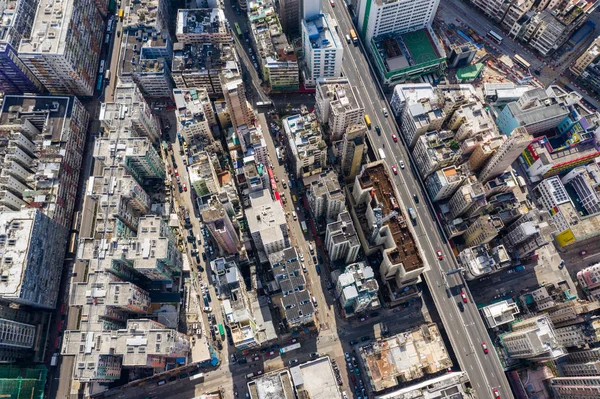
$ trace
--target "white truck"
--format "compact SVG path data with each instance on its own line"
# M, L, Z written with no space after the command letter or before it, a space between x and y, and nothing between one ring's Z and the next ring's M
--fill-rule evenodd
M384 148L380 148L378 149L380 158L382 160L386 158L385 153L383 149Z

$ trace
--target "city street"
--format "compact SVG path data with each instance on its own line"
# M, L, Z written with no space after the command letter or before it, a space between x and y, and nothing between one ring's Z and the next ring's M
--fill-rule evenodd
M512 394L498 357L494 351L486 355L481 348L481 342L491 342L475 304L471 300L462 313L458 308L459 297L448 297L446 287L463 287L469 297L468 288L459 273L445 277L446 272L457 267L446 240L441 236L425 203L426 195L420 188L415 177L416 173L409 166L395 177L404 207L414 207L418 214L417 237L425 259L430 269L424 273L425 279L432 293L435 303L462 369L468 373L473 387L480 398L492 398L492 389L498 389L503 398L512 398ZM389 166L403 160L409 165L406 149L399 143L394 143L391 137L392 132L400 136L393 118L384 118L381 109L388 106L372 80L362 45L356 46L343 44L347 47L345 52L344 75L357 86L365 108L365 112L370 115L373 124L381 126L383 135L379 136L373 130L369 130L369 139L373 146L384 149ZM344 35L353 27L347 9L343 7L333 8L326 3L324 11L333 13L338 21L340 34ZM445 260L438 262L435 252L438 248L443 251ZM415 192L424 200L417 205L412 197ZM461 291L456 289L452 292Z

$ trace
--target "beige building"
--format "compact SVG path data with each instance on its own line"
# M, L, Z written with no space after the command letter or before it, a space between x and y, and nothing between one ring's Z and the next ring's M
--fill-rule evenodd
M577 76L581 75L584 70L595 60L600 56L600 36L598 36L590 45L580 57L574 62L570 68L571 71Z
M482 215L472 222L463 235L466 245L470 247L482 244L488 243L498 235L499 231L503 228L503 224L500 218L487 215Z
M363 124L364 112L364 108L357 91L356 87L351 85L346 78L326 78L318 81L315 95L316 99L316 104L315 111L319 120L322 123L327 123L329 127L329 134L332 142L340 140L351 125Z
M176 106L177 132L189 143L200 143L204 147L208 147L214 140L212 129L217 123L214 111L206 89L176 89L172 91Z
M342 140L341 153L341 169L343 178L348 181L352 181L358 173L362 165L363 158L366 151L365 137L367 133L367 128L365 123L351 125L347 128Z
M221 83L225 100L227 104L227 108L232 125L235 128L242 125L251 125L255 117L251 107L247 100L244 83L240 74L230 71L221 74Z
M430 374L435 374L452 366L452 362L443 341L442 337L436 324L432 323L423 325L412 330L403 332L391 337L375 341L370 345L362 346L358 352L365 369L367 383L374 392L385 390L410 381L423 378Z

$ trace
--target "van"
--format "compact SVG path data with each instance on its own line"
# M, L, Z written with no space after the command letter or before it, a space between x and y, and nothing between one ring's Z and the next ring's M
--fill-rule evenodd
M312 244L309 244L309 249L311 254L314 254L314 248Z
M292 212L293 218L293 220L297 220L297 216L296 211L294 211Z
M351 38L349 34L346 34L346 39L347 43L350 43L351 42Z

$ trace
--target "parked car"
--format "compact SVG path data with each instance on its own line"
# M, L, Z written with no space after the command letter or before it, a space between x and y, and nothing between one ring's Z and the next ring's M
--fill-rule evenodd
M289 361L289 365L291 366L297 364L299 362L297 358L295 358L290 360Z

